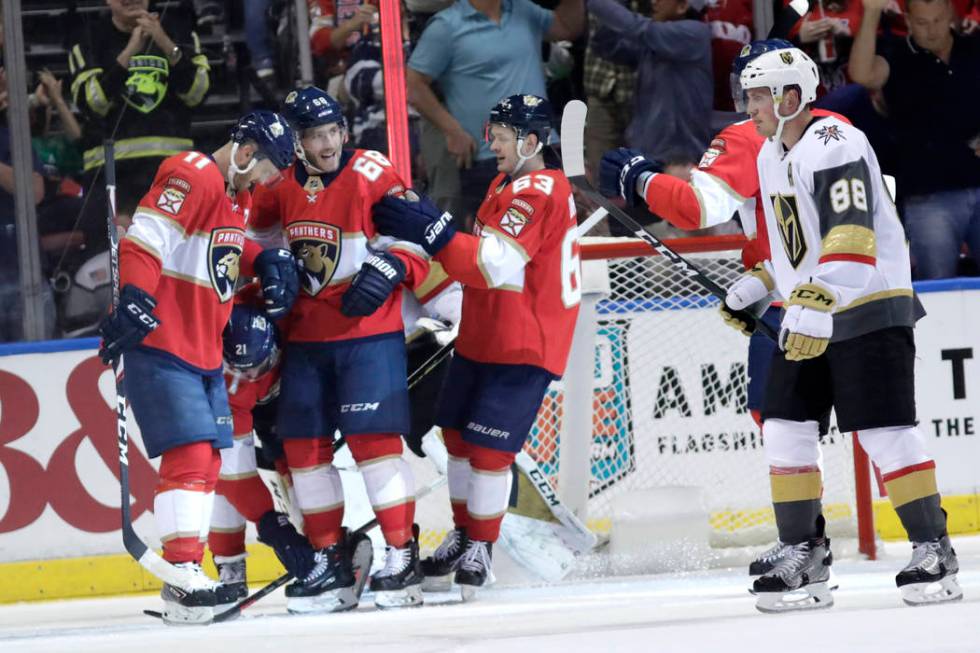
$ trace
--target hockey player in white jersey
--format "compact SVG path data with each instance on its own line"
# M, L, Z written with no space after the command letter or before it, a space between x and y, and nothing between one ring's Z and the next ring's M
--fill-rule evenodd
M935 463L926 451L922 435L915 425L913 324L925 313L911 287L909 254L897 212L886 191L876 157L863 132L835 118L812 116L808 106L816 99L818 68L806 54L795 48L765 53L746 66L739 81L748 94L748 112L759 133L766 138L757 162L768 232L771 236L771 256L766 275L746 275L730 288L725 304L738 311L768 297L784 299L784 314L762 411L764 441L779 539L792 547L782 560L753 584L759 610L768 612L829 607L834 602L827 587L829 571L828 543L818 533L817 518L821 511L822 480L819 465L818 434L827 428L832 407L841 431L857 431L862 445L881 470L890 499L914 547L911 561L895 578L907 604L950 601L963 597L955 578L959 565L950 543L936 482Z

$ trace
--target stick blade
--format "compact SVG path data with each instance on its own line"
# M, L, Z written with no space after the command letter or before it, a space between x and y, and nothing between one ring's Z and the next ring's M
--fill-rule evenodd
M585 175L584 153L584 130L587 111L586 104L580 100L572 100L566 104L562 115L561 126L561 146L563 165L563 170L568 178Z

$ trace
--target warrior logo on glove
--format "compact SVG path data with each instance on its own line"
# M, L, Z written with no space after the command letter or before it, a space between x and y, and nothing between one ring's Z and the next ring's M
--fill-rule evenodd
M209 272L212 284L222 304L232 299L237 281L239 277L239 260L244 247L245 235L243 230L236 228L217 228L212 231L209 247Z
M338 227L320 222L306 221L298 221L287 226L287 233L291 250L296 258L302 261L303 267L300 277L300 283L304 292L311 296L316 296L332 279L336 271L340 256L342 242L341 231Z

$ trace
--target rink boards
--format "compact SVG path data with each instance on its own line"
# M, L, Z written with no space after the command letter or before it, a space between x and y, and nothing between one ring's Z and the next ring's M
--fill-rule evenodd
M96 340L76 340L0 347L0 577L0 602L146 591L159 585L121 552L119 530L116 430L112 376L95 355ZM920 426L937 461L939 483L953 533L980 533L980 470L974 462L980 458L980 412L977 399L980 385L980 280L948 280L917 285L929 315L917 329L917 386ZM133 513L137 530L151 546L158 546L151 510L156 468L143 453L134 419L129 420L132 441L129 452ZM251 580L271 578L281 569L265 547L258 546L248 561ZM876 502L876 524L883 537L901 536L896 520L885 499ZM351 510L352 519L360 519L365 510L358 497ZM446 500L441 492L430 500Z

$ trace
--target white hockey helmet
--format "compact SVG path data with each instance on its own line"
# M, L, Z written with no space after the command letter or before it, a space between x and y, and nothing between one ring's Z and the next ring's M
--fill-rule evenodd
M809 104L816 100L816 94L819 83L819 73L816 65L806 53L796 47L767 52L759 56L746 65L740 76L740 84L743 90L755 88L770 88L779 124L774 140L778 140L785 122L794 118ZM781 116L778 112L778 107L782 100L786 87L795 86L800 89L801 102L796 112L789 116Z

